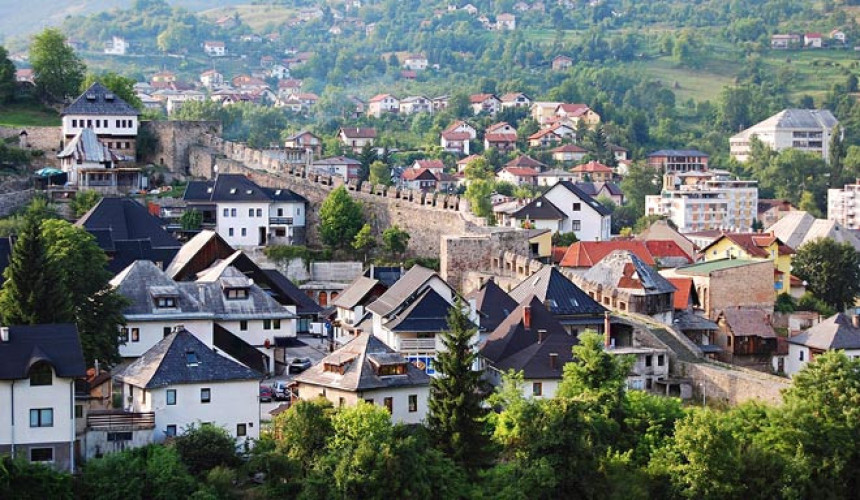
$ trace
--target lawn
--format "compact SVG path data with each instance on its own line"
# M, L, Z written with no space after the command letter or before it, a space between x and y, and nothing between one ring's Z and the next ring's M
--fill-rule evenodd
M637 69L646 75L672 88L679 104L691 98L697 101L715 100L724 86L732 84L736 70L728 69L723 61L717 59L710 61L705 67L698 69L680 67L668 57L662 57L651 60L631 63L632 67Z
M50 108L46 108L37 103L29 102L17 102L7 105L0 105L0 126L15 127L50 126L59 126L61 121L58 113Z
M210 9L202 12L201 15L206 18L214 20L224 16L233 15L237 11L242 21L256 32L261 32L267 29L283 24L294 15L295 9L285 7L276 5L237 5L232 7L222 7Z

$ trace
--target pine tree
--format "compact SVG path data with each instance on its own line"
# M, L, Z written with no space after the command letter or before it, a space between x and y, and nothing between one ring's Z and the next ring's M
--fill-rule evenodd
M10 263L4 273L5 281L0 292L0 308L4 325L61 323L73 321L73 317L68 296L56 263L49 258L40 226L41 219L35 211L29 211L25 216L24 225L14 246Z
M484 429L485 412L482 406L482 397L479 391L481 372L472 369L477 356L471 345L471 340L476 333L476 329L463 309L463 305L458 301L450 309L448 319L449 331L441 334L444 350L437 355L434 366L438 376L431 381L428 422L431 433L438 448L456 463L472 473L489 462L489 438Z

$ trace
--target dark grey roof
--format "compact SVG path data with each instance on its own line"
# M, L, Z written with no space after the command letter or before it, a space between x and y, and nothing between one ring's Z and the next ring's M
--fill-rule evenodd
M611 212L589 195L581 189L574 183L570 181L563 180L558 182L557 185L561 185L573 193L582 200L582 202L590 206L602 216L610 215Z
M381 266L371 265L364 274L366 277L378 280L386 287L390 287L402 277L405 272L402 266Z
M366 299L373 289L377 287L380 283L378 280L369 278L364 276L359 276L337 297L333 304L338 307L347 309L351 309L360 304Z
M114 93L96 81L70 105L64 111L63 115L103 115L136 116L140 114L140 112Z
M708 157L708 154L697 150L681 150L666 149L653 152L647 155L648 157L667 156L673 156L702 157Z
M572 349L578 342L577 337L568 333L537 297L530 297L516 308L487 338L479 352L496 370L505 371L510 369L523 370L525 379L561 379L564 365L573 360ZM526 306L530 309L530 328L526 328L524 319ZM539 339L539 330L546 330L543 338ZM555 355L555 365L550 364L551 354Z
M560 273L555 267L545 266L544 268L524 280L508 294L517 302L521 303L533 295L546 305L555 316L585 315L590 316L604 315L605 309L567 278Z
M451 304L429 286L406 308L385 324L386 329L396 332L443 332L449 329L447 320Z
M28 377L30 369L35 363L43 361L51 365L58 377L70 378L84 376L86 371L80 340L76 326L72 324L42 324L35 325L9 326L9 342L0 342L0 379L7 380L23 379Z
M432 277L437 276L433 270L418 265L414 265L392 286L381 296L375 301L368 306L368 310L380 315L385 316L392 312L413 295L417 293Z
M171 385L263 379L261 374L239 363L216 353L187 330L183 329L167 336L147 351L139 358L123 369L115 377L117 381L148 389L166 387Z
M101 248L113 258L107 267L116 274L136 259L144 259L167 263L173 259L181 244L162 227L160 219L150 214L146 207L129 198L107 197L101 199L96 205L77 221L76 225L83 228L93 235Z
M297 286L279 271L275 269L262 269L263 273L269 278L276 300L283 304L287 299L296 305L298 315L315 315L321 312L322 308Z
M698 314L684 310L675 310L673 317L673 327L682 331L697 331L706 330L715 331L719 329L718 325L714 322Z
M183 197L186 201L197 202L272 202L276 201L289 202L300 202L307 203L306 199L288 189L282 188L262 188L242 174L221 174L217 175L215 181L193 181L188 184Z
M477 310L480 314L481 329L488 331L492 331L496 329L500 323L506 319L517 306L516 301L497 285L494 280L490 279L478 290L466 297L469 299L475 299Z
M839 313L815 325L800 334L788 339L790 343L824 350L847 349L860 349L860 329L853 326L851 318L843 313Z
M602 286L605 294L607 290L624 289L635 295L647 295L673 293L677 290L674 285L658 273L656 269L650 266L629 250L614 250L589 269L582 275L582 279L590 283Z
M430 385L430 378L424 371L417 368L378 339L369 333L362 333L297 377L296 382L356 392L377 389ZM405 363L407 368L405 375L378 376L373 363L381 364ZM344 366L344 374L325 370L325 364L340 366Z
M576 186L592 197L597 197L599 192L605 187L610 194L618 197L624 193L618 185L611 181L606 182L576 182Z
M560 220L565 218L565 214L552 203L542 196L533 200L529 203L512 214L512 217L519 219L540 220Z

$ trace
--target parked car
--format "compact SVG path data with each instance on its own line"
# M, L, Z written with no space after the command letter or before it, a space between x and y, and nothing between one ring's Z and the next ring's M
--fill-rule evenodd
M290 362L289 367L289 373L300 373L306 370L312 366L312 362L309 358L305 357L303 358L295 358Z
M282 381L277 381L272 385L273 397L276 401L290 400L293 393L289 386L288 382Z
M261 402L271 402L274 397L274 392L272 388L268 386L260 385L259 398Z

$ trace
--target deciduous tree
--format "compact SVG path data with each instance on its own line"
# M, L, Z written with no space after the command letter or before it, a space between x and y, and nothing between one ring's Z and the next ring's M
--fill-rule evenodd
M10 102L14 98L16 90L16 70L13 62L8 57L8 53L4 46L0 46L0 104Z
M828 237L811 241L799 247L792 261L792 272L801 279L806 281L808 291L838 311L843 311L845 307L853 303L855 298L860 292L860 257L854 248L850 243L838 243Z
M323 242L329 246L342 248L351 244L364 223L361 205L350 197L345 187L340 186L329 193L320 208L320 231Z
M71 47L67 46L65 36L58 30L54 28L48 28L35 36L30 48L30 59L34 72L34 76L38 92L46 99L53 101L62 101L67 97L76 96L81 86L87 68Z
M395 257L400 256L406 251L409 241L411 237L409 233L401 229L396 225L384 230L382 237L385 250Z

